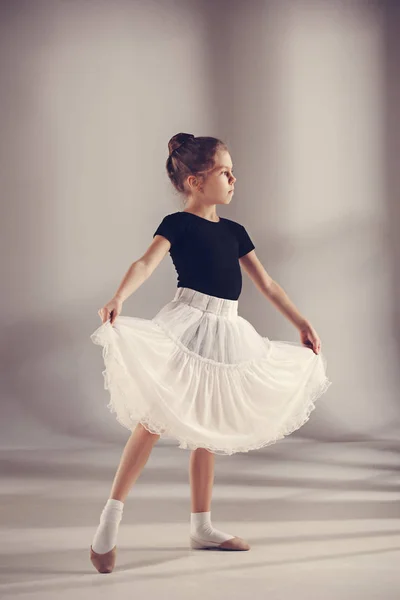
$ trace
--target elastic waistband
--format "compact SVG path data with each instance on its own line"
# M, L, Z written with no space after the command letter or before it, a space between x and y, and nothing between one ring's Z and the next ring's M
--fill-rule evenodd
M173 300L183 302L207 312L211 312L215 314L226 316L236 316L238 313L238 300L234 300L217 297L194 290L190 288L178 287Z

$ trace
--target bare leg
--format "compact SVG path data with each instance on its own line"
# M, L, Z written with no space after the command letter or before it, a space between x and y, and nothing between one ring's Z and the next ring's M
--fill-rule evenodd
M123 451L114 479L109 499L106 504L101 515L100 520L90 551L90 557L93 564L100 573L110 573L114 568L116 556L116 540L119 523L122 517L122 507L130 489L139 476L147 461L154 445L160 436L156 434L151 434L139 423L128 440Z
M228 550L250 550L249 544L240 538L214 528L211 523L211 502L214 479L215 454L203 448L198 448L191 452L189 470L191 489L191 525L190 529L191 543L191 548L218 548Z
M132 433L125 446L115 475L110 494L110 498L125 502L130 489L138 478L148 460L154 445L160 437L160 435L150 433L139 423Z
M191 489L191 509L192 513L201 512L209 512L211 509L211 502L214 479L214 473L215 455L204 448L198 448L191 452L190 460L189 473Z

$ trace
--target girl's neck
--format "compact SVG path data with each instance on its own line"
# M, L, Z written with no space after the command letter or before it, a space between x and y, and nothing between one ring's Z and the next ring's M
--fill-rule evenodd
M208 220L218 222L220 218L217 214L215 209L215 205L210 207L187 207L182 211L191 213Z

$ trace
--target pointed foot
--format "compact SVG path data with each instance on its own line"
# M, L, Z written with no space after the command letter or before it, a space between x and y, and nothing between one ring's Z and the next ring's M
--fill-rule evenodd
M91 545L90 550L90 558L92 563L99 573L111 573L114 568L116 560L116 545L108 552L103 554L99 554L94 551Z

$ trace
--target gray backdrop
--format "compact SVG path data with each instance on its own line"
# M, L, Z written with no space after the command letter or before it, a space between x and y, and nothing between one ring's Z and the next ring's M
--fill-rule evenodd
M60 2L19 0L1 3L0 36L1 85L2 295L2 395L1 444L2 448L124 442L128 434L107 410L108 392L103 388L101 348L91 343L89 336L101 323L97 311L113 295L130 264L144 253L163 215L181 209L181 200L173 191L164 168L169 137L180 131L220 137L229 144L237 178L236 191L230 207L218 207L218 214L243 222L253 239L260 261L319 332L332 384L308 423L293 435L317 439L394 439L399 434L398 375L399 339L399 206L398 201L399 11L395 2L257 1L130 1ZM299 341L298 331L263 297L245 274L239 312L268 338ZM175 294L176 276L168 254L151 278L124 303L123 314L149 318Z

